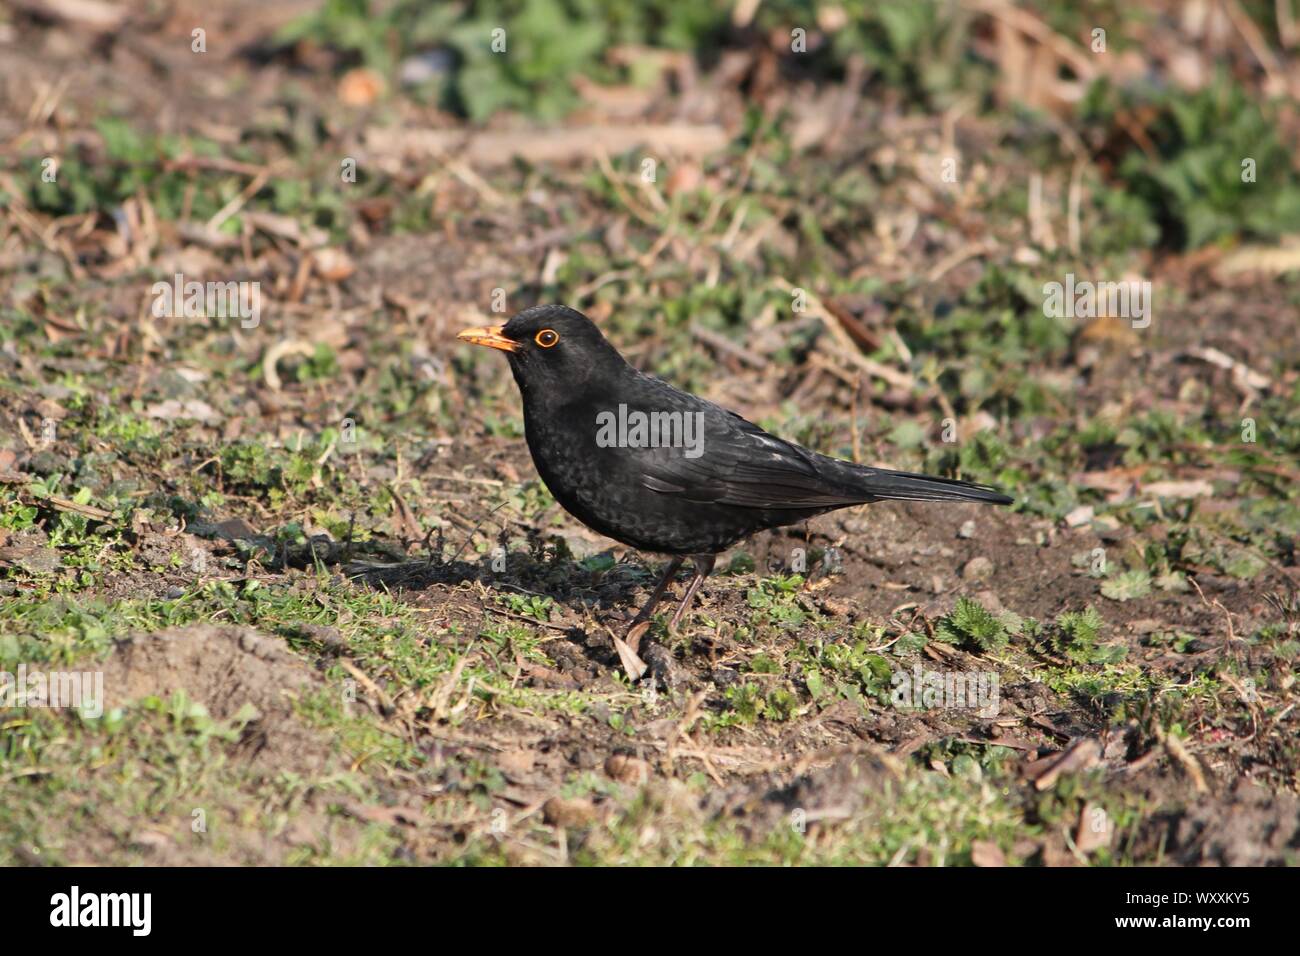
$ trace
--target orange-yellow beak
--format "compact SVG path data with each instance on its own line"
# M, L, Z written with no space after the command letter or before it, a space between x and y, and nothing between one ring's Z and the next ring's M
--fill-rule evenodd
M499 326L468 328L458 333L457 338L472 344L493 348L508 352L514 352L518 350L518 343L504 336L503 331L504 326Z

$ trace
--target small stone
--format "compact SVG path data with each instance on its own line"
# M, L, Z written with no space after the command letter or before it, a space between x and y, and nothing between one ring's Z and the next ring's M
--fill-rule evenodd
M993 562L985 556L978 556L969 560L962 570L962 578L967 581L977 581L989 578L994 572Z
M256 538L257 532L248 523L241 518L230 518L217 523L213 527L215 536L225 540L235 541Z
M337 93L340 100L347 106L366 106L374 102L384 91L386 85L382 76L375 71L363 67L348 70L339 81Z
M42 399L36 403L35 408L36 413L43 419L61 420L67 417L69 413L62 405L50 399Z
M665 689L671 690L683 681L680 668L676 663L671 651L659 644L650 644L643 652L643 657L649 668L648 676Z
M649 776L649 765L644 761L627 754L613 754L605 761L604 768L606 775L620 783L637 786L642 785L646 782Z
M978 840L971 843L971 862L978 867L1002 867L1006 865L1005 856L999 847L990 841L982 841Z
M1091 523L1095 515L1095 510L1093 506L1089 505L1084 505L1074 509L1065 516L1064 521L1067 527L1080 527Z
M301 631L307 637L321 644L327 653L339 654L347 649L348 644L337 627L312 623L302 626Z
M543 804L543 819L549 825L565 828L587 826L595 818L595 807L591 800L583 798L570 799L559 797L552 797Z
M58 569L61 562L59 552L50 548L38 546L9 546L0 549L0 565L8 565L15 566L30 574L51 573Z
M323 279L329 282L338 282L348 278L355 272L355 266L350 256L342 249L330 247L315 250L312 254L313 266L317 274Z
M170 421L183 420L193 420L205 424L212 424L221 421L221 415L207 403L198 399L185 400L168 399L145 408L145 415L151 418Z
M711 680L718 688L726 688L736 683L739 679L739 674L733 669L722 667L714 668L710 675Z
M973 538L975 533L975 523L973 519L969 519L960 526L957 534L958 538L967 539Z
M685 162L675 168L668 178L665 190L670 197L680 193L689 193L699 188L703 177L702 171L697 163Z
M446 50L436 49L418 53L404 59L399 66L399 82L405 86L417 86L435 79L451 71L455 65L451 54Z
M65 474L71 470L72 466L71 459L54 451L44 449L33 454L27 464L27 471L40 476L50 476L56 474Z

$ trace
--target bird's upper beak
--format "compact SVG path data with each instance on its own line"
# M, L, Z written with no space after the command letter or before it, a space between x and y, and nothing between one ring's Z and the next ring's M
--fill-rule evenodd
M497 326L468 328L458 333L457 338L475 345L484 346L509 352L517 352L519 347L518 343L502 334L504 326Z

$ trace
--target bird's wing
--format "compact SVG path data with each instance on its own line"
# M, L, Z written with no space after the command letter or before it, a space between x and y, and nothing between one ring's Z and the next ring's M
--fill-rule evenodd
M682 448L641 448L637 456L643 486L655 493L679 496L685 500L766 509L827 508L862 502L864 497L820 472L812 452L774 436L728 410L701 402L706 407L704 436L698 457L688 457Z
M639 372L635 380L616 397L640 408L684 414L704 439L693 447L643 447L620 449L624 466L630 465L643 487L655 493L690 501L769 510L823 510L882 500L963 501L1010 504L1012 499L993 487L953 479L870 467L827 457L772 435L733 412Z

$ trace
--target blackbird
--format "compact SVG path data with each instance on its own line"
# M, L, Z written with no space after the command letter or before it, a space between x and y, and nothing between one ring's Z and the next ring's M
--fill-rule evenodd
M796 523L835 509L884 500L959 501L1010 504L1013 500L992 487L952 479L869 467L825 456L770 434L736 414L631 367L584 314L563 305L542 305L519 312L502 326L465 329L457 338L505 352L522 398L526 439L537 471L552 495L568 512L597 532L640 550L670 555L668 568L623 640L614 642L626 667L635 680L647 667L636 653L652 612L687 556L692 559L694 574L668 625L675 630L720 552L757 531Z

